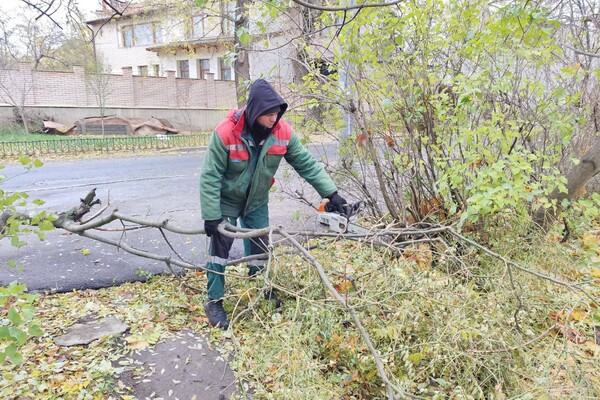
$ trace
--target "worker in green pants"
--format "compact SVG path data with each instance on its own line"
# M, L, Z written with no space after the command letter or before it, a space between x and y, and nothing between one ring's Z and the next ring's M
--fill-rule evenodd
M210 138L200 179L200 191L201 209L205 232L210 238L209 260L207 264L208 300L205 304L205 310L211 325L227 329L229 322L223 306L225 280L223 275L233 239L219 233L217 228L225 219L234 226L239 218L241 227L255 229L269 226L268 203L269 192L274 180L274 176L283 157L323 198L328 198L333 210L348 215L350 211L347 201L337 193L337 187L324 169L302 144L290 125L281 118L289 106L266 80L258 79L251 85L246 108L239 110L231 110L223 121L218 124ZM268 252L268 236L244 240L245 255L262 254ZM249 264L249 275L255 275L264 268L267 260L255 260Z

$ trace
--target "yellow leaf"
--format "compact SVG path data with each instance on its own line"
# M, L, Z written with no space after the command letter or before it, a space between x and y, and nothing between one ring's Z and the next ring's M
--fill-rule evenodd
M586 317L588 314L588 312L582 309L576 308L578 309L573 310L573 311L570 315L570 319L574 321L581 321L586 318Z
M81 253L85 256L92 254L90 253L92 252L88 249L81 249Z
M244 290L242 293L241 289L238 293L242 301L249 301L247 302L253 301L255 296L249 291L248 290Z
M583 343L582 347L586 353L590 356L594 356L596 354L600 351L600 346L596 344L593 340L588 340L584 343Z
M599 245L600 241L600 238L594 235L587 233L585 235L584 233L582 240L584 247L589 248L595 247L595 246Z
M344 280L338 284L334 285L335 289L340 293L347 293L351 288L352 290L352 284L351 282L347 280Z
M366 374L365 378L368 380L372 379L376 374L377 376L377 370L373 369L375 370L372 370L368 373Z
M142 350L148 347L149 347L149 343L145 340L142 338L138 336L130 336L125 339L128 344L129 348L138 350Z
M592 268L591 275L592 277L600 279L600 269L598 268Z

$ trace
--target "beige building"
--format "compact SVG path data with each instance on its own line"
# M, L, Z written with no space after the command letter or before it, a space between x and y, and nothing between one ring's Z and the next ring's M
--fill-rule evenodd
M126 6L120 16L114 17L115 12L101 2L102 8L96 12L97 17L86 22L94 32L95 55L114 73L120 73L124 67L131 67L134 75L149 76L165 76L168 70L176 71L176 78L206 79L207 74L211 74L215 80L234 80L235 74L232 61L234 40L235 0L221 1L220 9L211 11L187 5L185 9L181 2L174 1L158 6L148 1L138 4L111 0L115 8ZM302 17L296 9L291 9L276 18L262 15L258 5L251 12L249 32L252 37L252 44L246 44L250 66L249 74L251 79L263 77L279 85L280 90L293 81L295 76L294 63L297 59L296 39L302 36L298 29Z
M112 1L113 7L122 11L122 16L114 16L115 12L101 1L95 18L87 21L94 34L94 50L97 58L110 68L112 73L120 73L124 67L131 67L134 75L145 76L166 76L166 71L175 71L178 78L187 78L206 79L209 73L216 80L234 80L234 74L228 54L234 39L233 9L227 6L220 15L210 15L203 13L201 9L193 10L183 8L134 4L128 2Z

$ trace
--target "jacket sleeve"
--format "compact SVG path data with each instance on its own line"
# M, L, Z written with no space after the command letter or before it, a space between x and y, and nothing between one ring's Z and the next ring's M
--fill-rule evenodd
M227 167L228 159L228 153L226 147L217 133L213 132L210 138L203 166L200 177L200 195L201 215L203 220L215 220L222 217L220 204L221 196L221 183Z
M337 191L337 187L323 167L302 144L295 133L292 133L285 157L286 161L310 184L312 185L319 194L323 198Z

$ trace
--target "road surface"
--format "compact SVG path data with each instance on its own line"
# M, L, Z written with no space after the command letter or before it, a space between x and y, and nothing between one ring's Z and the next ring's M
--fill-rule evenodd
M43 167L27 171L16 165L10 165L0 172L8 178L2 185L2 189L9 192L20 191L28 192L30 199L42 199L46 203L40 208L57 212L65 211L79 203L79 199L95 188L98 197L104 202L111 200L110 210L116 208L123 213L153 221L168 218L181 227L192 228L201 226L198 184L204 153L198 151L148 156L46 162ZM161 274L169 271L163 263L131 255L108 245L61 230L55 230L47 233L44 241L39 241L33 233L22 237L28 244L18 249L11 246L9 239L0 240L0 284L5 285L13 281L26 283L30 291L62 292L80 289L105 287L128 281L143 280L151 274ZM297 228L306 222L310 229L314 227L314 219L310 208L284 194L284 191L304 190L313 202L320 201L313 189L301 181L289 166L283 162L277 176L276 190L270 198L271 224ZM172 254L158 231L151 229L124 232L95 232L107 237L124 239L131 245L161 255ZM200 265L206 263L207 245L204 235L187 236L170 234L169 240L177 253L185 260ZM242 257L241 242L237 240L230 257ZM6 266L9 259L15 261L20 268ZM319 159L323 150L312 148Z

